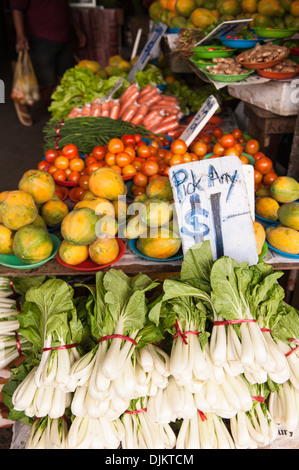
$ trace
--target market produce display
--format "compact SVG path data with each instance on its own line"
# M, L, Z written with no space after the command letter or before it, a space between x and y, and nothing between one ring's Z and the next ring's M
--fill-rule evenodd
M290 29L291 36L298 30L299 24L298 17L299 15L298 10L299 6L298 1L287 0L282 2L278 0L245 0L241 1L237 0L178 0L170 2L166 0L157 0L150 5L149 14L152 20L156 22L160 21L166 24L171 28L193 28L200 29L205 35L217 26L224 21L243 18L252 18L250 25L254 30L256 28L265 30L265 37L273 31L281 31Z
M158 284L142 274L132 277L112 268L107 274L97 272L95 286L72 286L61 279L29 278L15 282L22 294L18 296L21 311L18 315L19 327L15 327L31 345L30 353L23 349L24 362L12 369L10 378L2 391L4 402L9 409L9 419L22 421L32 426L25 447L29 449L61 448L68 449L111 448L138 449L248 449L268 446L277 438L279 422L290 432L297 430L299 415L297 407L298 381L298 360L295 339L298 335L298 312L284 301L284 291L278 282L283 272L274 270L261 259L257 265L240 264L225 256L213 262L209 241L191 248L185 255L179 277L163 281L161 293ZM3 279L6 294L10 284Z

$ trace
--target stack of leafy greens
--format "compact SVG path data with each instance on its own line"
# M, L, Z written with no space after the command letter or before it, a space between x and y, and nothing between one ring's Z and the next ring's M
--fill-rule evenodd
M62 78L60 83L52 95L52 101L50 105L49 110L53 117L61 120L67 117L72 109L76 106L82 107L87 102L91 103L96 98L102 98L110 91L119 79L119 76L112 76L106 79L99 78L87 67L76 66L67 70ZM125 78L122 86L117 90L113 96L113 98L118 98L129 85L130 84Z

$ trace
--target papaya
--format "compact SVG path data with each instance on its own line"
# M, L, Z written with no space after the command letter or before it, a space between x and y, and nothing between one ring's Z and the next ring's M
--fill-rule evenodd
M281 224L287 227L292 228L299 231L299 203L297 202L292 202L290 203L286 203L281 205L278 211L278 218Z
M264 229L263 225L258 222L254 221L253 220L254 231L258 255L260 255L262 251L262 250L266 237L265 229Z
M176 3L175 7L177 14L186 18L189 18L192 13L196 8L197 6L195 0L177 0Z
M14 232L1 223L0 226L0 254L8 255L13 254L13 244Z
M114 208L112 202L111 202L104 198L92 196L92 197L83 200L78 202L75 206L74 208L77 209L85 207L87 207L93 210L94 210L97 215L105 215L114 216Z
M115 170L111 168L106 167L102 167L93 172L90 176L89 181L89 187L91 192L96 196L101 197L107 199L111 201L117 200L118 197L126 194L127 188L121 175Z
M52 240L48 232L42 228L30 224L20 228L15 234L13 242L13 251L16 257L22 261L27 264L32 264L40 262L48 259L51 254L53 249L53 245Z
M281 0L281 3L285 11L286 12L290 12L291 7L294 2L291 0Z
M299 254L299 232L296 230L288 227L280 226L275 227L268 227L266 230L266 238L269 244L275 248L281 251L292 254Z
M139 217L137 214L136 216L130 217L126 225L126 227L124 231L124 234L127 239L135 239L141 236L146 233L148 229L147 225L141 222Z
M279 0L261 0L258 2L258 6L257 11L262 15L264 15L272 17L282 17L285 13L284 9Z
M186 26L186 18L180 15L176 15L172 17L169 22L169 26L172 28L185 28Z
M125 200L123 200L119 198L117 201L113 201L112 204L114 209L115 217L119 224L124 223L126 220L128 211L128 207L129 207Z
M171 27L171 19L176 16L176 13L171 11L168 11L166 20L166 24L170 27Z
M97 237L96 232L96 225L99 219L99 218L92 209L88 208L81 208L79 209L75 209L67 214L64 218L61 224L61 233L64 239L68 242L75 245L88 245L94 241L95 241Z
M35 220L38 214L38 209L35 203L33 197L29 193L18 190L6 192L0 203L0 212L3 224L10 229L15 231L22 227L31 223Z
M163 10L169 9L168 8L168 0L159 0L160 5Z
M171 12L176 13L176 7L175 9L176 1L178 0L168 0L167 5L167 9Z
M222 2L220 7L219 10L220 15L231 15L236 16L241 13L242 9L241 10L241 6L238 0L226 0Z
M254 13L257 11L257 7L258 1L256 0L242 0L241 6L244 13Z
M162 259L166 259L177 254L177 253L181 247L181 239L174 234L168 229L161 228L156 236L151 238L149 231L147 237L143 236L138 239L136 247L140 252L146 256L153 258Z
M156 197L160 197L165 198L169 200L173 200L173 194L171 185L169 181L169 179L170 178L161 176L159 177L154 179L147 185L146 190L146 196L149 198Z
M108 264L114 261L118 257L119 253L119 246L117 241L115 238L107 237L97 238L93 243L89 245L88 249L89 251L89 255L92 261L97 264L102 265Z
M295 17L298 17L299 15L299 1L297 0L296 0L292 2L290 6L290 10L289 10L291 15Z
M48 227L59 227L62 221L69 211L68 206L64 202L60 200L53 199L48 201L42 206L41 211L41 215L45 222Z
M29 170L23 174L22 178L19 182L18 189L26 192L30 194L33 198L36 204L42 204L53 198L55 194L56 189L54 180L52 176L47 172L42 170L34 170Z
M74 266L80 264L86 260L87 260L89 255L88 246L84 245L73 245L69 243L65 240L63 240L60 246L59 251L59 255L62 260L63 261L68 264Z
M279 204L276 200L271 197L264 196L264 197L257 198L255 204L255 208L256 214L268 220L275 221L279 220L278 219L278 214Z
M281 203L287 203L292 202L299 199L299 184L294 178L287 176L278 176L273 182L270 187L271 196L277 201Z
M261 187L256 190L255 195L256 197L260 197L267 196L271 197L270 188L270 186L263 186L265 187Z
M205 29L210 26L216 23L217 19L210 10L202 8L196 8L192 13L190 17L190 19L194 26L201 29Z
M254 18L253 25L254 27L265 28L273 28L274 26L272 18L270 16L259 14L257 14Z
M205 0L195 0L196 6L199 7L205 7L204 2L205 4ZM217 2L217 0L216 0L216 4Z
M102 67L98 62L90 60L81 60L77 65L81 67L85 67L88 68L95 74L101 70L102 68Z
M203 5L203 7L209 10L216 10L217 8L217 0L204 0ZM196 6L200 6L202 5L198 5Z
M113 236L113 237L117 234L118 228L118 224L114 216L113 217L105 215L106 216L101 217L97 223L96 227L96 231L97 237L99 237L104 235L109 236Z
M160 227L170 222L171 218L172 218L173 212L172 206L168 200L164 198L160 198L156 197L157 198L152 198L147 200L143 203L143 207L140 212L140 220L142 224L146 225L150 228Z
M162 10L160 17L160 22L161 22L165 24L167 24L167 20L169 12L166 8L165 10Z
M41 215L39 213L36 218L32 224L30 224L44 229L45 230L47 230L47 225L45 221Z

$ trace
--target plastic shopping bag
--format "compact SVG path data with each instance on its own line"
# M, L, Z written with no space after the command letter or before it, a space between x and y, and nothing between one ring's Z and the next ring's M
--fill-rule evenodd
M40 100L40 96L39 87L33 67L29 54L27 50L19 52L19 53L14 75L13 83L12 87L11 98L16 102L22 104L33 105L35 102Z

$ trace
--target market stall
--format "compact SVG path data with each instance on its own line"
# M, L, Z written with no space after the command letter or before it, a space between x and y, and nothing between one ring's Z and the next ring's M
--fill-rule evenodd
M131 62L116 54L108 58L108 65L82 59L77 66L67 71L52 96L51 119L44 128L44 144L39 162L22 176L15 191L0 192L0 303L2 352L3 407L7 413L2 426L16 423L15 448L26 435L26 448L163 449L238 449L298 447L298 312L291 300L299 264L298 179L294 173L280 174L256 135L237 125L227 88L211 78L187 58L189 68L201 82L193 88L153 60L150 54L168 33L161 11L163 2L155 2L149 12L160 15L141 54ZM171 27L187 20L187 11L196 2L172 2ZM215 31L216 13L205 14L211 21L209 33ZM291 280L284 289L280 283L285 272ZM292 147L290 169L299 158ZM193 21L199 21L199 14L193 14ZM293 436L284 440L285 431Z

